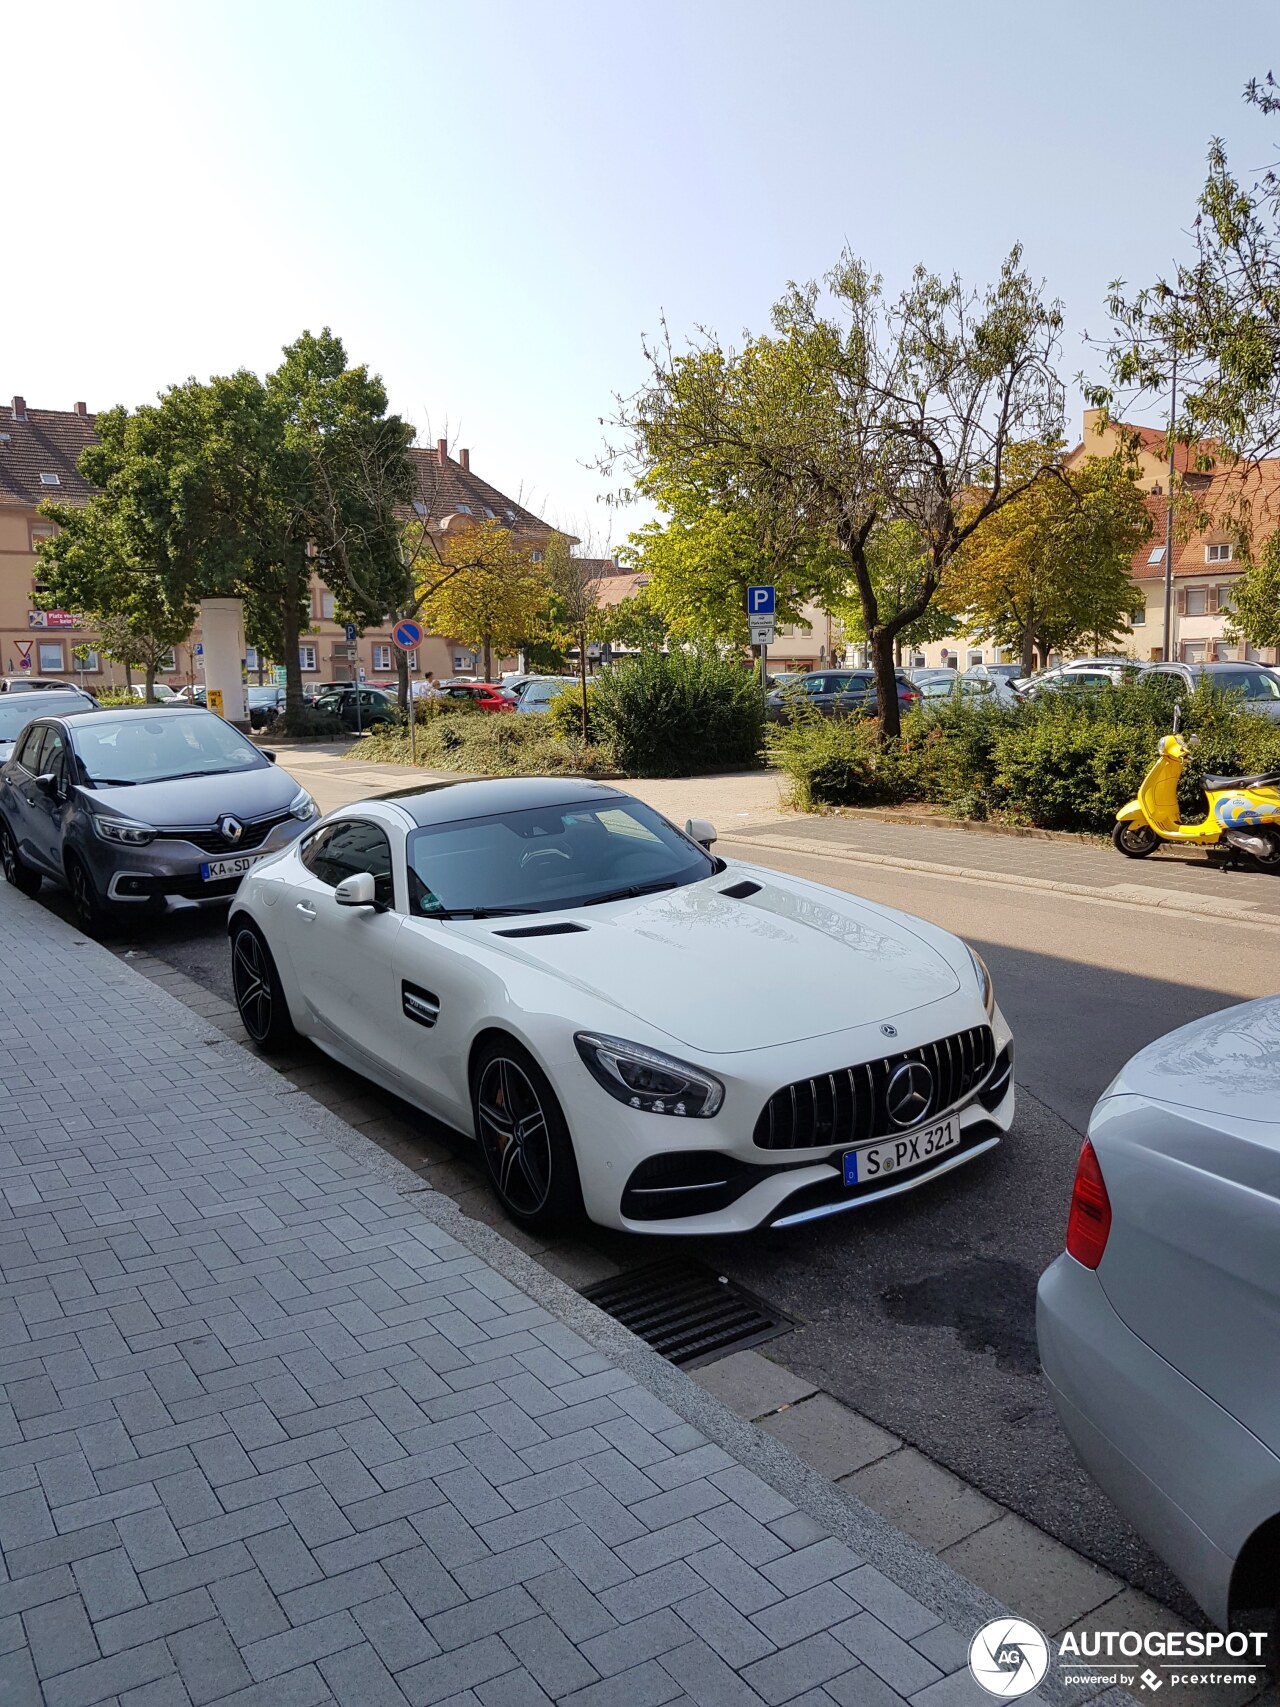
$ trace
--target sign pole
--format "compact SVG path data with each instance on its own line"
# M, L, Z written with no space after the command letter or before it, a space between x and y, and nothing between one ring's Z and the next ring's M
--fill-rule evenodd
M415 696L413 692L413 684L411 675L408 712L410 756L411 766L416 764L416 723Z

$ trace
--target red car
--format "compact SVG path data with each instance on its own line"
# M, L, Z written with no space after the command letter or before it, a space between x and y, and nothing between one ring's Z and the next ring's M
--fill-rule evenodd
M447 683L442 685L441 692L445 698L456 701L469 701L480 710L490 712L513 712L515 708L515 698L495 685L481 682Z

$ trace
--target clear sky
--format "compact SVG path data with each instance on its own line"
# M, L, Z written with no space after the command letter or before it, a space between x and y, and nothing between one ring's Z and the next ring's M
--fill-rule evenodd
M551 518L620 541L626 531L597 504L604 483L590 470L613 394L641 381L640 336L665 312L676 335L703 323L730 337L761 328L786 281L823 273L847 242L897 286L915 262L985 282L1015 238L1068 311L1063 374L1098 368L1081 332L1104 330L1103 295L1112 277L1147 282L1185 248L1209 136L1223 134L1241 171L1268 164L1280 133L1241 104L1244 81L1280 62L1280 13L1273 0L1074 0L612 0L66 0L40 6L0 6L4 60L4 263L0 270L0 398L19 392L35 407L135 405L189 375L270 366L298 331L330 324L428 440L444 434L471 448L473 469Z

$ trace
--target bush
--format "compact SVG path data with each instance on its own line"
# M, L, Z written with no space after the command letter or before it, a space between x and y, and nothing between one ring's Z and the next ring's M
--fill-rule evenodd
M419 767L491 776L529 775L609 775L617 770L608 748L563 740L551 726L549 717L477 713L463 716L431 716L419 723L416 732L416 761ZM409 764L408 727L383 725L363 741L358 756L371 762Z
M267 719L262 731L266 736L285 739L336 740L345 739L353 733L338 714L319 710L312 706L303 705L293 716L279 712Z
M622 770L631 775L687 775L729 767L756 765L760 760L764 731L764 702L759 683L734 660L703 652L662 654L647 652L603 672L593 680L589 698L591 738L611 748ZM558 704L553 716L568 717Z
M803 720L774 735L771 750L792 778L794 803L805 809L911 801L932 804L963 818L1001 817L1047 829L1106 832L1155 759L1159 738L1172 727L1173 698L1161 687L1125 685L1102 693L1046 694L1016 709L1002 709L988 702L947 701L939 710L920 709L905 720L900 741L876 745L876 726L864 720ZM1248 774L1280 767L1280 727L1202 686L1183 700L1183 730L1198 737L1185 765L1181 791L1184 814L1198 816L1204 812L1203 777L1207 772Z

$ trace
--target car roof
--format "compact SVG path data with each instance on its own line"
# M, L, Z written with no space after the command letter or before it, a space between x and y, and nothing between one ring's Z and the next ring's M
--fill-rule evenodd
M59 720L69 723L77 723L82 720L94 722L95 726L99 726L107 719L116 718L128 721L141 721L161 715L166 717L189 716L209 717L215 715L205 707L193 702L179 701L175 702L160 702L154 705L143 705L94 707L86 711L67 714Z
M540 777L524 777L445 782L378 796L378 800L392 800L421 827L543 807L560 806L573 807L612 799L630 801L631 797L611 786L587 780Z

